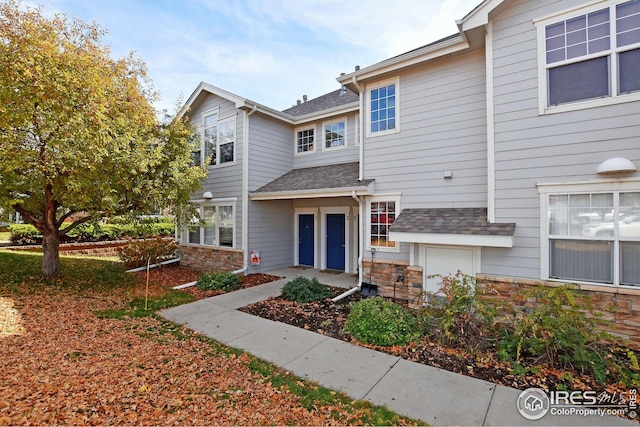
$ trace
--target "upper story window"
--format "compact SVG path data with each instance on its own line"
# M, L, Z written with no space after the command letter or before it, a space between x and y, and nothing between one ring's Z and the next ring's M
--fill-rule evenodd
M398 79L394 79L378 83L373 85L368 91L369 118L368 123L370 136L390 133L394 133L398 131L398 119L397 115L398 109Z
M308 126L308 127L296 129L295 134L295 138L296 146L295 153L298 154L312 153L315 152L315 126Z
M544 108L582 101L608 99L608 103L629 100L626 96L631 93L640 91L640 46L640 0L632 0L618 3L605 8L595 6L579 15L569 15L563 20L550 23L546 20L538 27L541 32L539 39L544 42L540 50L545 53L542 63L546 85L546 93L540 92L545 101Z
M207 158L209 159L208 165L220 165L234 162L234 157L236 133L236 115L229 117L220 119L217 110L214 112L204 113L202 120L201 145L200 155L202 156L201 161ZM194 156L197 156L197 151Z
M324 149L329 149L346 148L346 119L341 120L341 121L325 123L323 126L324 145Z

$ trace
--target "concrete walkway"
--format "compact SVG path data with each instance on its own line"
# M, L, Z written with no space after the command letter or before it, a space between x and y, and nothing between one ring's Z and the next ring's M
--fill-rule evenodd
M548 413L538 421L529 421L519 413L516 404L521 391L402 359L309 331L240 312L238 308L278 295L282 287L288 280L282 280L202 300L165 310L159 313L164 317L232 347L238 348L271 362L299 376L313 380L326 387L344 392L353 398L369 401L377 405L383 405L400 414L419 419L433 425L591 425L595 426L614 425L638 426L639 423L612 416L561 416ZM328 274L309 269L290 268L269 273L290 279L297 276L316 277L322 283L348 288L356 285L357 277L345 274Z

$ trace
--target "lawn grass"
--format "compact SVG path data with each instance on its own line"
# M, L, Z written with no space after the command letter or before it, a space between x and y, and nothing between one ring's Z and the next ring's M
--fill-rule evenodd
M328 406L338 408L350 415L349 424L370 425L424 424L420 421L407 418L397 414L382 406L376 406L368 402L353 400L343 393L334 391L307 380L298 377L269 362L201 335L195 335L181 326L166 320L156 314L157 310L183 304L191 301L195 298L189 293L170 289L159 295L151 295L148 300L146 310L144 298L136 297L123 305L94 312L99 318L126 319L152 317L158 320L157 325L158 331L140 330L139 335L152 340L161 340L168 333L179 340L196 339L205 342L211 351L211 363L215 363L215 358L244 355L249 358L248 369L260 375L265 384L270 384L274 389L287 390L299 398L300 405L309 410L319 407ZM45 291L49 288L57 288L67 292L74 292L84 296L120 293L130 295L125 292L144 285L137 276L126 273L122 263L86 257L61 257L61 277L53 279L43 278L40 273L42 258L42 254L0 250L0 294L19 294L26 298L33 293ZM332 416L337 419L339 414L332 412Z

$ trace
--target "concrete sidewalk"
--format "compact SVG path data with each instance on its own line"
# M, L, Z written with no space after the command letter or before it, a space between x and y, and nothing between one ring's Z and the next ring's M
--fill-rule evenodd
M369 401L377 405L383 405L398 413L422 420L432 425L591 425L595 426L614 425L638 426L639 423L612 416L554 416L549 413L538 421L528 421L517 411L516 403L521 391L402 359L309 331L261 318L238 311L240 307L278 295L283 285L290 279L299 275L318 278L321 283L348 288L355 285L357 278L344 274L326 274L313 270L285 269L268 273L286 277L278 281L202 300L165 310L160 313L165 318L233 347L241 349L284 368L299 376L313 380L326 387L344 392L353 398Z

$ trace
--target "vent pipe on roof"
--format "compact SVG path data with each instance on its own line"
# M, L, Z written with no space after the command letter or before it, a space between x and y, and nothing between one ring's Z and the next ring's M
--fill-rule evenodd
M297 100L297 105L301 105L301 100Z
M360 66L358 65L355 66L355 71L359 71L360 70Z
M307 95L303 95L303 102L307 102Z

